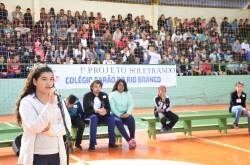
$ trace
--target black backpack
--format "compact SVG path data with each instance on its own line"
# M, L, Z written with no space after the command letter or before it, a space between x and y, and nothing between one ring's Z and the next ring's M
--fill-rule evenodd
M19 156L21 145L22 134L18 135L15 139L12 144L12 148L14 152L17 156Z

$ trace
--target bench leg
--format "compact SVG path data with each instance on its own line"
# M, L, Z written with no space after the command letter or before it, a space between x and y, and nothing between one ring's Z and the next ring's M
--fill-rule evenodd
M190 120L185 120L187 121L183 121L183 125L185 132L184 132L186 136L186 134L187 132L189 136L192 136L192 129L191 131L192 121Z
M150 141L151 139L151 134L149 130L149 127L148 129L147 133L148 131L148 137Z
M122 144L122 136L120 132L116 126L115 128L116 142L116 144Z
M148 122L148 134L150 141L153 137L154 141L156 138L156 122Z
M77 128L73 127L72 126L71 133L71 137L72 145L74 145L76 140L77 130Z
M116 144L122 144L122 139L119 135L119 137L116 137Z
M219 131L222 132L222 129L224 133L227 134L227 118L220 118L219 120L218 118Z

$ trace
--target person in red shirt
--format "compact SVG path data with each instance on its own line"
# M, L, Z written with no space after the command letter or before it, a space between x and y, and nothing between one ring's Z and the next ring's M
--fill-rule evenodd
M203 75L211 75L212 71L211 65L210 64L208 60L204 60L206 61L201 65L201 70Z
M117 40L116 43L117 47L120 49L125 49L123 48L127 47L128 43L128 37L126 36L122 36L121 40Z
M22 69L20 63L20 59L19 55L14 55L13 59L8 60L7 70L8 74L9 79L10 78L21 77L22 73Z

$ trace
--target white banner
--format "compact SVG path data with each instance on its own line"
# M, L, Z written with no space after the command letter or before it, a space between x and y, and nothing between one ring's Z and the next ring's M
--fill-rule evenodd
M117 79L124 79L127 83L129 87L157 87L161 85L170 86L176 86L176 65L92 65L86 65L88 64L79 65L73 64L75 65L49 65L53 70L55 75L56 83L56 88L60 89L89 88L91 82L97 79L101 80L103 83L103 88L112 88Z

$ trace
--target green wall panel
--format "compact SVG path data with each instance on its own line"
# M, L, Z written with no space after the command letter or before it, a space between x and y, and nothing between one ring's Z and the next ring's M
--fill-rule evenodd
M225 104L229 103L229 94L234 90L235 82L239 81L243 81L245 84L245 90L248 95L247 101L250 102L250 76L242 76L199 76L181 77L177 77L177 87L170 87L168 90L168 95L170 98L173 105L198 105L221 104ZM14 114L15 104L17 99L24 85L24 79L2 79L0 82L0 115L7 114ZM153 98L157 93L157 88L129 88L129 90L132 94L134 99L135 107L140 108L149 107L153 107ZM90 89L73 89L69 90L59 90L64 98L70 94L74 94L79 97L82 102L83 95ZM105 92L110 93L112 89L104 89Z

